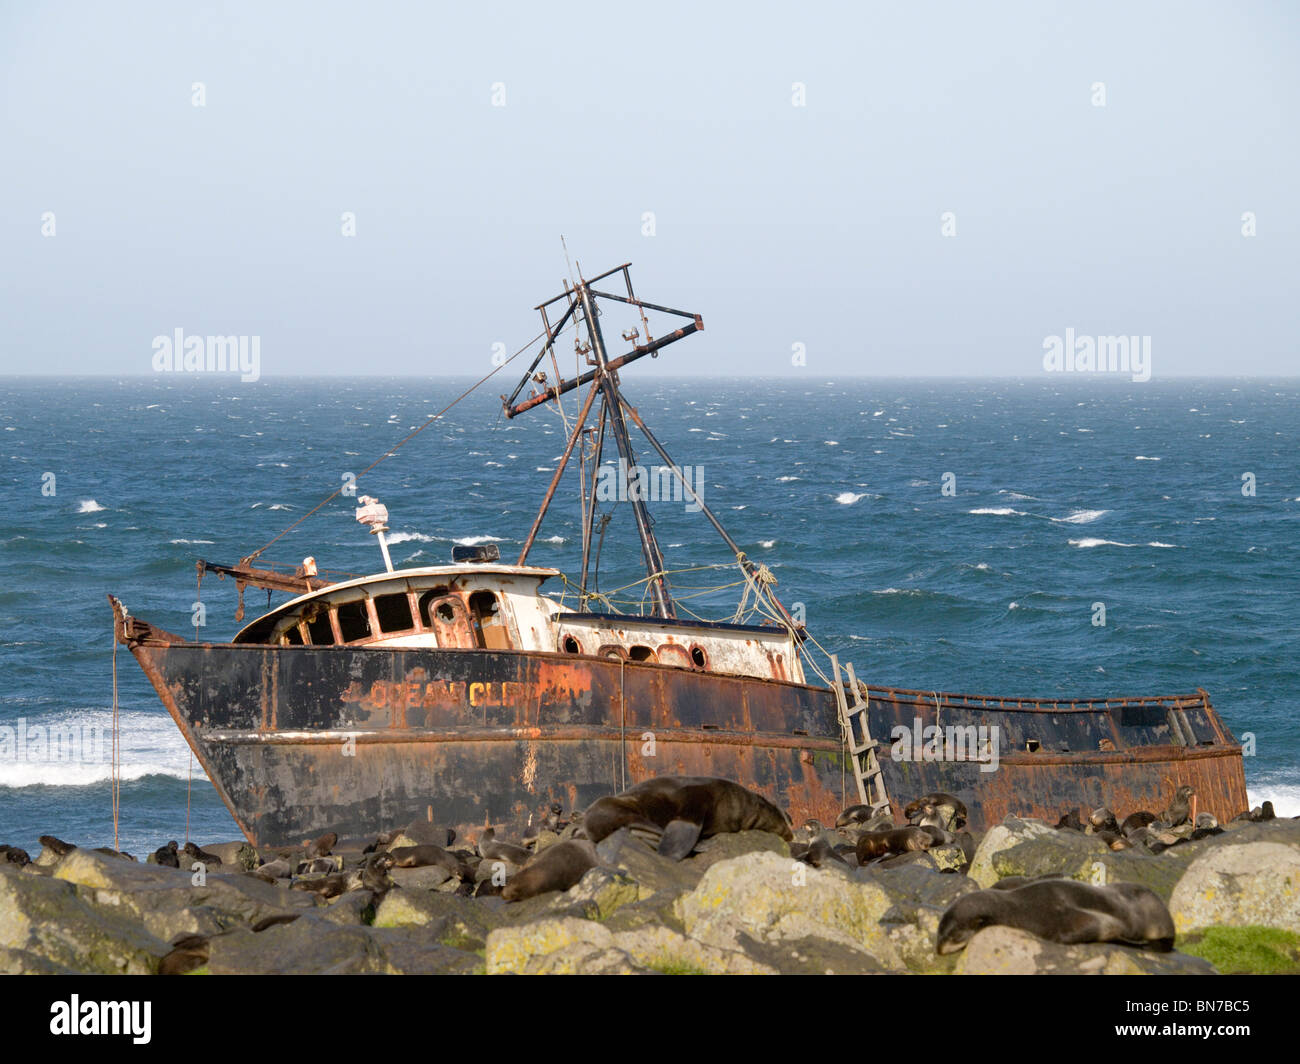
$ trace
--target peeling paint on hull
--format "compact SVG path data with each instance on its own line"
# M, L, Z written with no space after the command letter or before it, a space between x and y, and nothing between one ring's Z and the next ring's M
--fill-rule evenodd
M426 816L463 834L490 822L516 835L557 800L570 811L652 775L720 775L753 787L787 809L796 825L809 816L832 822L842 807L857 801L856 785L843 747L834 696L828 688L586 657L515 651L255 646L131 641L131 649L247 838L259 846L288 845L325 830L361 837ZM951 791L967 802L976 829L1012 813L1053 818L1074 805L1161 808L1174 785L1190 781L1202 796L1200 807L1228 817L1246 804L1240 750L1206 702L1201 715L1215 742L1195 747L1174 744L1151 708L1148 724L1117 725L1127 708L1047 711L942 704L963 697L940 695L943 725L965 720L1002 727L1013 745L1027 728L1036 732L1040 753L1006 753L998 772L982 773L975 763L881 761L896 808L930 789ZM871 690L869 716L874 737L888 741L891 729L936 709L916 693ZM1116 752L1098 752L1095 736L1119 741ZM1069 752L1058 752L1060 742L1078 744Z

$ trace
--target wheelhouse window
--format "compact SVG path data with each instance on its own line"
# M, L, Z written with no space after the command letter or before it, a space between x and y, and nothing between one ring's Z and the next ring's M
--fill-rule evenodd
M294 623L284 630L281 635L282 642L286 645L303 645L304 639L298 624Z
M377 596L374 600L375 611L380 631L389 634L409 631L415 627L415 623L408 596L404 593Z
M489 649L509 649L509 638L497 597L492 591L478 591L470 595L468 605L476 641L479 647Z
M350 643L368 639L371 635L370 621L365 600L356 600L351 602L341 603L336 606L340 632L343 642Z
M421 594L418 601L418 612L423 622L431 627L435 624L437 618L430 613L431 608L436 601L445 597L449 594L449 588L445 586L439 586L430 589ZM451 618L443 618L446 620Z
M330 618L330 611L325 606L319 606L311 615L304 618L312 645L333 645L335 641L334 634Z

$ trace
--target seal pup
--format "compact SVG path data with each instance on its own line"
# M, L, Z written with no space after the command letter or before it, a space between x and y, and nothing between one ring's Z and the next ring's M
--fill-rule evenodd
M1194 788L1189 785L1182 785L1177 790L1170 806L1161 813L1159 819L1170 827L1176 827L1188 821L1190 817L1195 816L1191 800L1195 795Z
M26 851L20 848L5 845L0 847L0 855L3 855L5 862L16 865L23 868L31 862L30 857Z
M981 890L959 897L940 918L935 952L945 955L963 949L976 932L987 926L1006 926L1023 930L1046 940L1064 944L1116 942L1165 952L1173 948L1175 929L1169 912L1163 901L1147 887L1131 883L1097 886L1066 879L1043 879L1004 889Z
M296 875L334 874L343 871L343 863L341 858L334 855L319 857L299 861L296 869Z
M855 852L860 867L872 860L890 855L929 849L935 844L934 836L924 829L916 826L909 826L881 832L864 832L858 836Z
M1061 815L1055 827L1058 830L1072 830L1080 832L1084 832L1084 825L1079 815L1079 810L1074 808Z
M862 804L855 804L844 809L838 816L835 824L835 828L842 828L854 825L864 824L873 818L873 813L869 806Z
M210 867L215 867L219 866L223 863L220 857L205 851L192 842L188 842L182 847L182 852L189 857Z
M313 840L303 842L305 848L304 859L309 860L319 857L326 857L330 855L333 848L337 843L338 835L334 832L329 832Z
M38 840L45 848L49 850L57 857L64 857L73 850L77 848L74 844L67 843L51 835L41 835Z
M510 843L496 840L494 828L486 828L481 834L478 840L477 849L478 854L482 859L505 861L521 867L529 861L533 856L531 852L523 848Z
M1085 830L1085 834L1098 834L1104 831L1114 835L1119 835L1119 827L1115 815L1109 808L1103 807L1091 811Z
M596 846L585 840L566 840L554 844L530 860L520 871L508 877L499 893L506 902L518 901L551 891L565 891L576 885L597 862Z
M797 858L807 864L819 869L832 865L838 865L846 868L851 867L850 863L829 841L825 836L817 836L808 847L806 852Z
M153 853L154 863L161 866L176 868L180 867L178 852L178 844L173 839L164 846L159 848Z
M392 859L392 867L409 868L437 866L462 879L473 878L474 872L462 857L432 844L424 844L412 847L399 847L389 851L388 856Z
M585 812L583 820L589 840L598 842L624 826L662 831L657 852L672 860L679 860L690 854L700 840L719 834L751 830L769 831L790 842L794 833L786 814L764 797L732 781L713 777L663 776L646 780L615 796L598 799Z
M158 975L183 975L202 967L210 961L210 943L207 936L195 934L181 934L171 942L172 950L160 959Z
M267 882L273 883L278 879L290 878L293 873L293 867L287 858L277 858L276 860L266 863L246 873Z
M1154 813L1147 811L1138 811L1128 815L1119 827L1124 835L1129 836L1136 828L1146 828L1156 821L1157 817Z
M396 862L391 854L383 853L366 860L357 871L360 887L370 891L379 899L396 885L389 874Z
M954 831L964 826L968 819L968 810L964 803L953 795L943 792L933 792L914 800L904 808L904 818L910 822L921 813L923 807L929 805L941 814L947 816L949 822L938 825L948 830Z

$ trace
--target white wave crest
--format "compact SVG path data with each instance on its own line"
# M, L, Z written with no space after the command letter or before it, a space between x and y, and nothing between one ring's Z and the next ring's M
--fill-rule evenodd
M435 541L435 537L416 532L403 532L390 533L387 537L387 542L391 545L414 541L426 543Z
M498 537L487 535L460 538L453 540L454 544L462 546L473 546L489 542L501 542L502 540Z
M1052 521L1058 523L1081 524L1092 523L1112 511L1105 509L1099 510L1078 510L1063 518L1051 518Z
M86 499L79 502L77 512L82 514L100 512L106 509L106 508L93 499Z
M835 497L835 501L842 505L852 505L857 503L860 499L864 497L863 493L842 492Z
M1156 548L1175 548L1177 545L1156 541L1149 542L1145 544L1137 543L1126 543L1096 538L1077 539L1068 540L1069 545L1082 548L1090 548L1100 546L1133 547L1139 547L1144 546Z
M1030 516L1026 513L1009 507L993 507L989 508L977 508L969 510L968 513L976 515L993 515L1006 516L1010 515L1021 516Z

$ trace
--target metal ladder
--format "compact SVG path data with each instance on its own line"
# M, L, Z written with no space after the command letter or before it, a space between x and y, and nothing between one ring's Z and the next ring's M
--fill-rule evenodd
M851 663L845 663L843 680L837 654L830 656L833 679L833 685L846 744L854 770L860 802L870 807L873 815L892 812L883 774L876 753L879 743L871 738L868 721L868 701L863 698L864 687L860 688Z

